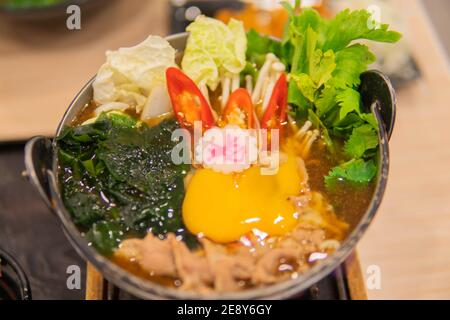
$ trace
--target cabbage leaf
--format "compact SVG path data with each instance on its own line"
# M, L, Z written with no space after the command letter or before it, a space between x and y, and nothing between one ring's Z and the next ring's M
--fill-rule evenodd
M198 84L202 83L208 86L212 90L216 89L220 81L220 77L228 73L233 74L239 74L244 68L246 64L246 59L247 39L242 22L232 19L227 25L220 21L215 19L203 16L198 16L195 21L188 26L186 30L190 33L187 43L182 62L182 69L192 80Z
M116 51L109 51L106 53L107 59L106 63L102 65L93 84L95 102L101 105L112 102L122 102L127 104L140 112L145 104L149 95L154 87L160 85L165 85L165 72L168 67L175 66L175 51L165 39L157 36L149 36L145 41L133 47L127 48L121 48Z

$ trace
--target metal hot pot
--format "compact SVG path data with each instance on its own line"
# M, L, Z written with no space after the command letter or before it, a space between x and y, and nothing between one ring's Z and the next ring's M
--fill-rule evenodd
M367 210L359 219L341 246L332 255L297 278L262 288L251 289L236 293L210 294L205 298L212 299L285 299L298 296L311 286L324 278L339 266L353 250L372 221L380 205L386 186L389 168L389 149L388 142L393 130L396 111L396 99L395 92L389 79L378 71L369 71L362 74L360 91L365 109L372 112L378 120L380 149L378 160L379 171L377 175L376 187L373 197ZM79 254L97 268L109 281L133 295L145 299L201 299L205 297L193 292L183 292L147 281L137 277L121 268L100 254L93 248L88 245L88 241L82 237L72 220L61 199L58 178L57 146L55 141L44 137L35 137L28 142L25 148L25 165L30 180L47 204L56 215L68 239ZM64 125L69 125L74 118L92 98L93 94L92 84L94 79L91 79L80 91L68 108L59 125L56 133L58 137ZM176 50L180 52L184 50L188 33L171 35L167 39Z

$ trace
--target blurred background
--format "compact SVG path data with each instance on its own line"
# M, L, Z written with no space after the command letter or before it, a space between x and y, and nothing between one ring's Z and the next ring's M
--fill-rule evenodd
M95 73L104 60L104 51L138 44L150 34L163 36L181 31L201 13L226 21L233 17L243 20L247 28L278 37L282 36L287 15L275 0L236 1L232 0L82 0L76 1L54 0L0 0L0 246L14 255L29 275L35 298L55 298L82 299L83 291L70 291L65 288L66 268L70 264L84 265L65 238L55 219L28 183L22 178L24 142L35 135L52 136L64 112L75 95ZM450 40L450 0L304 0L301 4L315 6L323 16L331 16L344 8L369 8L405 36L397 45L378 45L372 48L380 59L373 68L381 69L390 76L398 92L398 115L394 135L391 141L391 172L387 192L379 214L358 248L364 275L375 266L381 271L381 288L368 289L370 299L450 299L450 156L448 124L450 120L450 71L449 62ZM74 11L66 12L70 3L81 7L80 29L66 20Z

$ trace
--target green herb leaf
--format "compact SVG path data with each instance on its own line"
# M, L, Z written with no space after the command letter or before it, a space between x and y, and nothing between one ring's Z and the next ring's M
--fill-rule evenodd
M367 46L358 44L356 44L336 52L336 67L333 73L333 78L332 85L338 88L355 87L360 86L360 77L361 73L367 70L368 65L376 61L376 57L369 50Z
M346 143L344 149L345 153L352 158L357 158L355 159L363 158L366 152L370 150L375 149L378 145L378 136L376 132L371 125L367 124L354 129L349 139Z
M317 128L321 130L323 138L329 150L333 153L334 153L334 145L330 136L327 128L312 110L309 110L308 114L308 118L311 122L315 128Z
M359 92L355 90L350 88L346 88L346 89L339 92L336 96L336 100L339 106L340 106L339 119L340 120L344 119L349 113L353 112L360 113L360 96Z
M279 42L272 39L270 37L261 35L253 29L252 29L247 32L247 49L246 54L247 60L261 67L265 60L267 53L271 52L278 56L282 55L281 54L281 45Z
M333 188L340 183L367 184L373 179L376 174L376 167L372 159L366 162L361 159L357 160L352 160L346 163L332 169L329 173L325 178L325 183L328 188Z
M306 74L302 73L297 75L292 73L291 78L295 83L305 98L307 98L310 102L314 102L315 100L315 95L317 90L316 85L310 76Z
M397 42L402 36L397 32L388 30L389 25L385 24L382 24L379 29L373 29L376 25L373 20L371 13L366 10L361 10L351 11L348 9L341 12L332 20L326 23L324 34L322 49L325 50L334 50L335 52L343 49L349 45L352 41L360 39L366 39L381 42Z

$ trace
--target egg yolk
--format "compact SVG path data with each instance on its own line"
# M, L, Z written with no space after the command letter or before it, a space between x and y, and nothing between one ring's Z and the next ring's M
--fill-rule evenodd
M236 241L253 230L256 229L271 236L281 235L291 230L297 223L297 216L295 207L288 197L298 195L301 191L303 179L298 168L296 157L289 155L286 162L280 165L278 172L274 175L262 175L260 166L254 166L239 174L226 174L215 172L209 169L200 169L195 172L188 186L182 209L184 222L189 231L195 234L201 234L215 242L224 243Z

